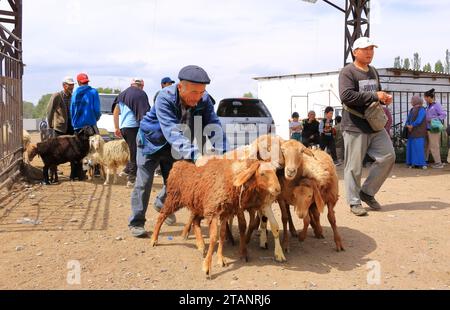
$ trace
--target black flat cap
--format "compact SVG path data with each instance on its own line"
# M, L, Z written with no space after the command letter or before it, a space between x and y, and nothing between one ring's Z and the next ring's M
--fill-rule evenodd
M181 69L178 76L181 82L183 80L195 83L204 84L210 84L210 79L207 74L205 70L198 66L194 65L190 65Z

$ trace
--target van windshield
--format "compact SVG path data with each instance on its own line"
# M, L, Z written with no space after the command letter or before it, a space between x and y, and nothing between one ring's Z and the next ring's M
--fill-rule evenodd
M261 100L257 99L248 99L244 100L234 99L229 100L227 99L221 101L218 108L217 113L218 117L271 117L271 115L267 108Z

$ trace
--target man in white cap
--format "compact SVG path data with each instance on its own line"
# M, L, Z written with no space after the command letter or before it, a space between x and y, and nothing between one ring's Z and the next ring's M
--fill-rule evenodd
M376 101L388 106L392 101L392 96L381 90L378 73L375 68L370 65L374 56L375 43L369 37L361 37L355 41L352 49L355 60L343 68L339 75L339 86L340 98L344 107L343 112L341 126L343 133L345 152L345 162L344 177L347 200L353 213L358 216L366 215L368 211L362 206L361 201L365 202L372 210L378 210L382 208L375 199L375 195L391 172L395 162L395 152L389 136L384 128L376 132L362 116L369 105ZM370 170L368 177L361 187L362 163L366 153L375 160Z
M69 77L65 77L62 82L63 90L53 94L50 99L48 103L47 110L47 116L48 124L49 128L53 129L56 136L64 135L69 134L69 135L73 134L73 128L71 122L70 109L70 105L72 94L74 88L75 82L73 78Z
M71 99L74 88L75 82L73 78L66 76L62 81L62 90L58 92L53 94L50 99L47 106L47 116L48 128L52 131L51 135L57 137L63 135L72 135L74 131L71 121L70 111L70 107ZM71 176L75 170L74 163L71 162Z
M133 78L131 82L131 86L119 94L114 103L112 108L114 116L115 136L124 138L130 150L130 159L124 171L128 176L127 187L133 186L135 181L137 169L136 162L136 152L137 150L136 139L139 128L139 124L143 117L150 109L149 100L147 95L143 89L144 87L144 80L141 78Z

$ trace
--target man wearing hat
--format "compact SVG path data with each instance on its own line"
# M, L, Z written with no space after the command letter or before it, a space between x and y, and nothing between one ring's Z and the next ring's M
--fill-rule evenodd
M70 104L75 82L72 77L65 77L62 82L63 91L58 92L53 94L50 99L47 108L47 117L49 129L50 128L54 130L55 136L66 135L73 135L73 128L71 123L70 110Z
M353 213L358 216L366 215L368 211L362 206L361 201L365 202L372 210L379 210L381 207L374 197L390 173L395 163L395 152L389 136L386 130L375 131L370 126L366 119L361 117L369 105L377 100L386 105L392 104L392 96L381 90L378 73L374 67L370 66L374 55L375 44L369 37L361 37L355 41L352 49L355 60L343 68L339 75L339 86L340 98L344 107L343 112L341 126L343 133L345 153L345 162L344 177L347 200ZM361 187L362 164L366 153L376 161L371 167L369 174L365 182Z
M99 132L97 126L97 122L100 118L101 114L100 107L100 99L97 90L89 86L89 79L86 73L81 73L77 75L77 80L79 87L75 90L71 99L71 110L72 124L75 131L81 130L84 126L91 126L98 135Z
M161 89L165 89L164 88L172 85L176 82L169 77L163 77L161 81ZM161 90L158 90L155 94L153 99L153 103L157 102L156 101L156 99Z
M214 101L205 89L210 80L206 72L198 66L188 66L181 69L179 75L180 83L162 89L156 100L155 104L140 123L137 141L138 145L137 154L137 173L136 182L131 195L131 208L132 214L129 220L129 225L132 235L139 238L146 234L144 226L146 220L145 215L149 202L155 168L160 165L165 185L174 161L182 159L195 161L201 155L202 149L193 143L194 137L201 144L205 127L209 126L207 135L212 145L219 154L226 151L226 138L218 118L214 110ZM172 222L176 222L174 216Z
M137 169L136 164L136 154L137 148L136 143L136 139L139 127L139 123L150 108L148 97L144 90L144 80L141 78L133 78L131 82L131 86L119 94L112 108L114 117L115 135L124 138L130 150L130 159L125 169L128 176L127 186L133 186L135 181Z
M100 118L101 114L100 107L100 99L97 90L89 86L89 79L86 73L81 73L77 75L77 80L79 87L74 92L71 99L70 114L71 114L72 124L75 132L77 132L86 126L92 127L95 133L100 134L97 126L97 122ZM73 181L77 177L81 182L85 177L82 167L82 163L81 161L76 164L75 170L79 172L70 176Z
M161 89L163 89L166 87L170 86L176 82L169 77L165 77L161 79ZM158 90L155 94L153 98L153 103L157 102L156 101L156 99L159 94L161 90ZM159 165L155 171L155 175L161 175L161 170ZM166 194L165 193L165 189L164 187L162 193ZM157 200L160 198L160 195L158 195Z

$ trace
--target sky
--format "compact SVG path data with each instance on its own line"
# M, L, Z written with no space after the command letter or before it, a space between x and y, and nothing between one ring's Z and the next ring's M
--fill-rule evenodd
M151 98L160 87L160 79L166 75L177 81L178 72L184 66L193 64L204 67L213 82L206 89L217 100L227 97L240 97L249 91L257 96L257 84L254 77L340 70L344 60L344 14L320 0L313 4L298 0L170 0L64 0L23 0L23 57L25 65L23 98L36 104L43 94L59 91L64 76L75 76L80 72L85 72L90 76L92 87L111 87L125 89L133 77L142 77L145 81L145 90ZM422 59L422 64L429 62L433 65L438 59L445 60L445 49L450 49L450 0L371 0L371 37L378 45L373 64L377 67L391 67L396 56L412 58L414 52L418 52ZM333 0L334 4L345 7L345 0Z

